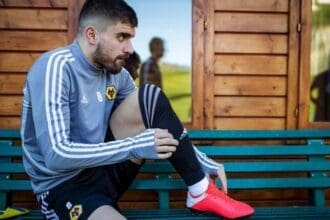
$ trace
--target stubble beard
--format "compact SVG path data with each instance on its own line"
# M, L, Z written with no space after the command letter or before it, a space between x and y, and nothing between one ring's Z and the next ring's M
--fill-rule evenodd
M120 65L116 64L116 57L115 59L111 59L102 49L101 45L99 44L98 44L95 51L93 55L93 61L96 66L100 68L104 68L109 72L113 74L117 74L121 71L122 67L122 65Z

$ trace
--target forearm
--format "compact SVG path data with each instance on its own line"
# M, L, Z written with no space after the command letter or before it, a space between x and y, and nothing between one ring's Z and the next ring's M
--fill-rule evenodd
M158 157L155 151L154 134L152 131L146 131L136 136L120 140L96 144L87 144L71 142L64 140L57 142L50 143L51 147L45 156L45 162L47 167L51 170L59 171L60 170L69 170L85 168L106 165L115 163L132 158L149 158L154 159Z

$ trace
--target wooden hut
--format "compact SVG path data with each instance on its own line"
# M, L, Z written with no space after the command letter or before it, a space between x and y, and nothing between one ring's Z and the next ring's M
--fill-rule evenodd
M192 54L192 122L188 127L202 129L298 129L312 127L330 128L328 123L310 123L308 119L310 75L311 10L312 0L192 0L193 43ZM22 96L22 89L28 69L39 55L45 51L70 43L75 36L77 19L83 0L0 0L0 129L14 129L19 128ZM35 200L31 204L32 193L28 193L28 199L22 199L22 195L13 195L13 203L27 207L37 206ZM154 195L142 195L146 202L138 204L144 207L155 207ZM133 201L140 196L130 192L125 198L129 201ZM281 199L299 197L297 193L281 195ZM246 200L253 200L255 195L242 195ZM274 198L273 194L264 194L265 200ZM128 201L125 206L131 206Z

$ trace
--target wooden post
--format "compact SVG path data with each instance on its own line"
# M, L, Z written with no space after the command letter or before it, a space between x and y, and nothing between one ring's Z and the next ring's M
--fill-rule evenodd
M203 89L204 73L204 41L204 33L203 35L204 29L203 25L204 19L204 0L193 0L192 9L192 127L195 129L202 129L204 124L203 107L203 101L204 95L203 96L204 87Z
M78 21L80 10L85 0L69 0L68 3L68 43L71 43L74 39L77 33L78 27Z
M205 116L204 129L214 129L214 88L215 84L214 79L214 34L215 36L214 27L214 0L210 0L205 2L205 8L204 29L204 33L205 37L204 44L205 49L204 60L205 65L204 68L204 112Z
M309 125L309 110L310 88L310 68L311 40L312 22L311 24L312 14L312 0L301 0L301 40L300 49L299 82L299 111L298 128L307 128Z
M298 77L299 57L299 42L300 30L298 30L300 23L300 0L291 0L290 3L289 23L288 54L288 61L287 92L287 109L286 118L287 116L286 125L286 129L297 129L298 112L299 114L298 103L298 81L299 75Z

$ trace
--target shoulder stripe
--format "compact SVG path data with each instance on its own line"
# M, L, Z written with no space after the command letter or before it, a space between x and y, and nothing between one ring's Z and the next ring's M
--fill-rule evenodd
M66 49L55 52L49 58L46 69L45 84L45 106L47 122L49 137L51 141L52 146L54 146L56 144L54 138L54 134L52 121L53 119L51 114L50 103L50 92L52 80L51 79L51 72L53 65L54 59L55 57L60 55L69 53L71 51L67 49Z

